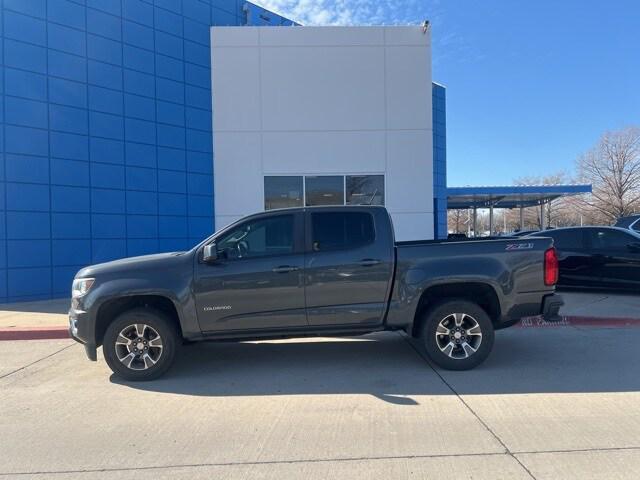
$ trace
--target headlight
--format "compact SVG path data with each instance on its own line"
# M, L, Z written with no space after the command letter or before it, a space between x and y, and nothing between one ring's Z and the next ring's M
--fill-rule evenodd
M72 298L80 297L86 294L95 282L95 278L79 278L74 280L72 286Z

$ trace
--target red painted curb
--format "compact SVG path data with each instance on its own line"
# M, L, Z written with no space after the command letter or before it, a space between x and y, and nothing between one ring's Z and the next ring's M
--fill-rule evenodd
M603 327L613 328L628 327L640 327L640 318L601 317L571 316L562 316L562 320L557 322L545 322L541 316L523 318L516 326L523 328L547 328L573 326L580 326Z
M9 340L29 340L52 339L63 339L70 338L68 328L64 326L54 326L50 327L27 327L5 328L0 329L0 341Z

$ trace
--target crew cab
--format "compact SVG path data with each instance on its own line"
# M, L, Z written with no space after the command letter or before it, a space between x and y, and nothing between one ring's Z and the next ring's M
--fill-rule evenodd
M227 226L188 251L128 258L82 268L74 278L69 316L71 337L84 344L88 358L96 361L98 347L102 345L104 358L112 371L128 380L146 380L159 377L170 368L178 348L185 343L207 340L249 340L292 337L357 335L386 330L400 330L415 338L433 362L446 369L462 370L473 368L485 360L492 349L495 330L510 326L525 316L543 315L549 321L557 320L562 300L554 292L559 264L550 238L395 241L391 218L385 208L374 206L339 206L273 210L251 215Z

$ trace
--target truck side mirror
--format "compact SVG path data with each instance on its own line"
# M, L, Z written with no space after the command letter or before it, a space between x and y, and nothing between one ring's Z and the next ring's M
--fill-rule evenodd
M215 243L205 245L203 249L203 262L207 263L211 263L217 260L218 257L217 252L217 248Z

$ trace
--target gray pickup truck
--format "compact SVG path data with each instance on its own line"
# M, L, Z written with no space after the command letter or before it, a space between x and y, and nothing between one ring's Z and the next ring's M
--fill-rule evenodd
M206 340L249 340L292 337L357 335L386 330L401 330L416 338L434 363L446 369L462 370L473 368L487 358L494 343L494 330L510 326L525 316L543 315L549 321L557 320L562 300L554 293L558 272L557 258L550 238L517 238L457 241L423 241L395 242L391 218L383 207L364 206L278 209L246 217L212 235L189 251L128 258L82 268L74 278L69 316L71 337L84 344L88 358L95 361L100 344L107 363L114 373L129 380L147 380L159 377L170 368L177 350L183 343Z

